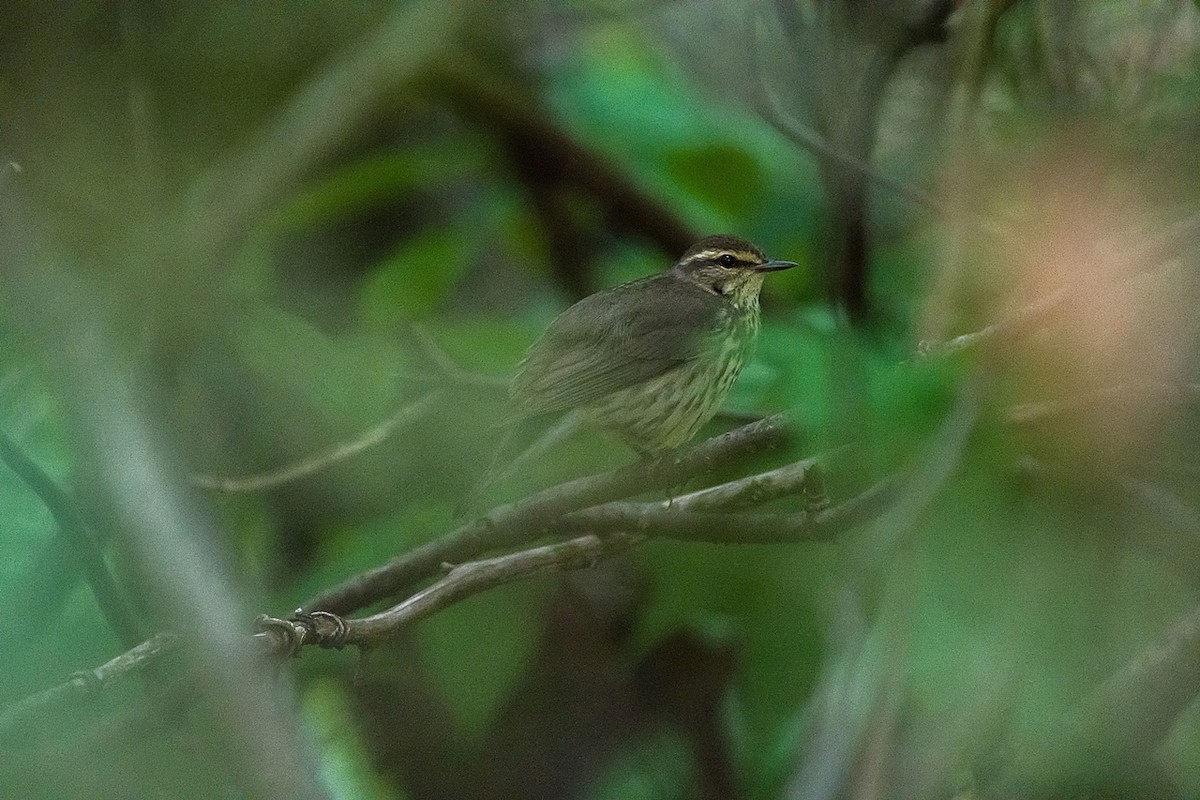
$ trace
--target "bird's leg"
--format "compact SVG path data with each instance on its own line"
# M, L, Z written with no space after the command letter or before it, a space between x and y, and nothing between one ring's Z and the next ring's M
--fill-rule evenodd
M687 446L668 448L650 448L631 441L630 445L639 453L639 457L642 462L649 465L661 465L677 460ZM689 480L685 477L677 484L667 487L667 510L671 508L676 495L682 492Z
M807 471L804 477L802 494L805 512L811 514L819 512L827 508L830 504L826 491L823 471L819 464L814 463Z

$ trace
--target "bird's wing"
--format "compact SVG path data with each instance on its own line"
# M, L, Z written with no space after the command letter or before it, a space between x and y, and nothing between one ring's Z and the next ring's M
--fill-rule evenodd
M563 312L528 350L512 384L513 417L523 417L563 412L593 403L619 390L656 378L700 356L705 336L716 322L721 300L665 273L586 298ZM676 285L655 283L666 280Z

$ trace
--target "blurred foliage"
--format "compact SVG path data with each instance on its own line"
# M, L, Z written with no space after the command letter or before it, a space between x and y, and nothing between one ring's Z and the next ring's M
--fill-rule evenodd
M826 108L857 103L855 57L878 46L873 28L834 30L847 57L810 76L788 55L836 3L544 2L471 11L466 4L12 4L0 21L0 159L20 165L0 185L30 210L29 248L6 243L5 261L36 253L39 279L0 280L0 430L74 498L146 625L165 602L107 485L153 466L178 487L219 572L231 574L243 618L223 621L240 635L258 612L283 615L317 592L444 534L497 444L505 381L524 349L583 285L609 286L665 268L671 232L620 210L619 192L643 195L688 231L733 231L802 266L767 280L759 346L728 401L736 414L794 413L794 441L721 473L723 480L851 444L828 457L827 489L836 503L886 475L949 461L950 479L909 486L911 501L828 543L729 546L657 541L583 574L544 576L472 598L422 623L386 653L305 655L276 699L299 717L302 759L330 797L712 797L724 785L739 797L975 797L1019 752L1039 750L1061 721L1196 607L1200 573L1194 240L1163 269L1126 265L1122 255L1196 210L1200 11L1181 3L959 3L946 31L904 59L883 97L874 170L914 182L937 206L912 202L873 180L865 207L872 314L852 327L835 303L836 159L821 159L763 119L748 54L752 29L775 93L798 96L824 85ZM168 666L44 725L0 765L2 797L250 796L215 711L196 711ZM44 505L8 470L0 471L0 600L5 669L0 708L101 664L121 651ZM451 44L393 86L359 88L380 100L341 138L321 143L256 211L229 252L204 252L202 188L220 174L216 197L242 209L238 172L216 169L262 142L282 157L302 145L270 137L343 110L289 105L311 85L355 62L356 48L414 8ZM1023 796L1200 797L1200 706L1191 698L1145 757L1078 776L1067 765ZM436 390L434 408L364 451L297 480L247 494L202 491L188 477L264 475L344 443ZM1064 284L1085 299L1048 332L945 357L919 358L917 348L1000 320ZM496 501L632 458L625 448L585 432L497 491ZM145 462L124 461L94 446L98 408L120 401L146 426ZM101 398L58 333L76 323L106 348ZM1154 395L1094 401L1026 423L1013 416L1022 403L1075 402L1112 386ZM961 452L937 450L976 380L985 387ZM462 81L493 89L513 106L471 108ZM838 148L837 118L805 120ZM541 162L562 132L575 150Z

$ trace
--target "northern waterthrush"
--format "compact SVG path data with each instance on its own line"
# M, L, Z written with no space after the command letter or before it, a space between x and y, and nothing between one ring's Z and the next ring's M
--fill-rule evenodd
M738 237L716 234L696 243L667 271L590 295L562 312L526 353L511 384L509 422L516 424L555 417L577 410L599 427L615 432L639 453L650 457L688 442L717 411L750 355L760 326L759 293L766 273L796 266L793 262L768 259L758 247Z

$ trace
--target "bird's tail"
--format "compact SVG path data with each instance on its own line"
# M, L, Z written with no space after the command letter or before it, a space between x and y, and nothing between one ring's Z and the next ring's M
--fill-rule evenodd
M535 459L539 458L560 442L575 433L581 423L579 414L568 414L548 424L547 419L535 417L518 419L510 424L495 451L488 467L480 478L457 506L455 512L456 519L461 520L480 514L487 508L488 495L492 489Z

